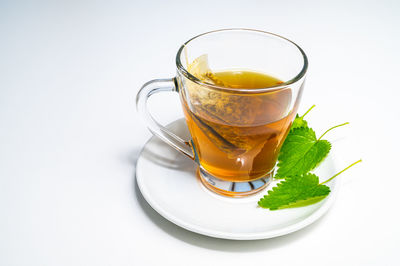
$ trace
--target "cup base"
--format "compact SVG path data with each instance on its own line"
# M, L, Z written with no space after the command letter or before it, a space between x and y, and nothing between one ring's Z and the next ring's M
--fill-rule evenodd
M249 196L256 193L260 191L269 185L272 179L273 173L275 171L272 171L266 175L258 179L252 181L244 182L235 182L222 180L215 177L206 172L205 170L199 167L197 171L197 175L200 180L205 187L211 191L220 195L231 197L242 197Z

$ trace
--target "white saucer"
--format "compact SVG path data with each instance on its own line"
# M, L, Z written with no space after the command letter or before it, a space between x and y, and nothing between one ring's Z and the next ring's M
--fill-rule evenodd
M335 179L329 183L332 192L326 199L316 204L304 207L271 211L258 207L257 202L274 183L259 193L246 198L229 198L212 193L202 185L196 176L196 164L192 161L163 142L156 137L152 137L147 143L141 153L136 165L136 179L140 190L146 200L154 210L170 221L188 230L201 234L217 238L241 240L265 239L284 235L298 230L312 223L322 216L329 208L333 202L338 190L338 183L339 179ZM331 177L335 172L332 156L328 156L318 168L316 174L320 176L321 181ZM181 119L170 124L168 128L178 135L189 139L189 135L185 121Z

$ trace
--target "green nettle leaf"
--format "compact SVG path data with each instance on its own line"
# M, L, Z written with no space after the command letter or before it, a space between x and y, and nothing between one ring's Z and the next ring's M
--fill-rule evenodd
M275 178L283 178L291 176L300 175L304 174L315 168L328 154L331 148L331 145L328 141L317 139L314 130L307 127L305 128L295 128L289 133L281 149L278 159L278 170Z
M259 200L258 205L263 208L266 208L272 210L297 207L313 204L325 198L330 192L330 188L325 185L319 184L319 179L316 175L312 174L306 174L304 175L298 175L290 177L280 183L275 187L271 190L267 192L269 193Z
M279 183L262 198L258 201L258 205L263 208L273 210L298 207L310 205L320 201L329 195L331 189L324 184L330 181L343 172L362 160L357 161L322 183L319 183L319 177L309 172L317 167L317 166L328 154L331 148L331 143L326 140L322 140L322 137L332 129L348 124L347 122L330 128L317 139L316 135L313 129L309 127L307 122L304 118L306 114L312 110L315 106L314 104L304 115L300 116L297 114L286 139L281 148L278 158L278 169L275 178L285 178L285 180Z
M302 175L297 175L288 177L283 181L279 183L269 191L267 195L266 195L258 201L258 205L263 208L274 210L307 206L318 202L327 197L330 192L330 188L324 184L329 182L342 173L356 164L361 162L360 159L334 175L332 177L321 183L319 181L319 177L314 174L309 173Z

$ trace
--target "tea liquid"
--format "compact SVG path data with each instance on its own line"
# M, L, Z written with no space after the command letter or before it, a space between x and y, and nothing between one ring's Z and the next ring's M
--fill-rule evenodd
M273 170L279 151L288 132L295 112L290 112L290 106L292 94L290 89L282 89L259 93L236 93L213 89L193 83L192 85L187 84L188 90L182 94L183 107L187 123L191 133L200 165L210 174L223 180L238 182L255 180L266 175ZM213 73L208 72L206 77L197 76L207 82L230 88L240 88L255 89L271 87L283 82L271 76L261 73L244 70L233 70Z

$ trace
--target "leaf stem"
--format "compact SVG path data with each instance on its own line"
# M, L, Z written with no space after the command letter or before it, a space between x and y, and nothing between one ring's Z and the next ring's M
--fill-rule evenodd
M353 163L344 169L333 176L327 180L319 184L321 185L326 183L330 181L335 178L335 177L339 175L345 171L358 163L362 162L361 158L360 160L357 161Z
M335 128L349 124L349 122L344 123L339 125L335 125L337 126L332 127L326 131L324 131L326 132L322 134L318 140L318 141L326 134L331 130Z
M314 105L310 107L301 117L302 119L317 105Z

